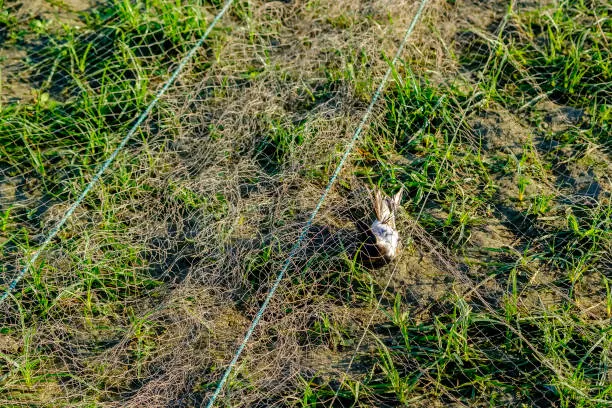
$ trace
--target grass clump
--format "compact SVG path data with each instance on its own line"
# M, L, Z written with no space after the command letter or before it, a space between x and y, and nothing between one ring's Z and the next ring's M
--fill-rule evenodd
M433 2L429 5L362 136L298 249L292 249L345 149L392 54L414 11L400 2L253 2L238 2L106 174L78 208L2 308L0 323L0 406L200 406L207 402L282 267L286 273L218 401L228 406L604 406L612 401L608 366L612 348L608 324L612 313L609 136L609 7L603 2L553 2L545 6L498 2ZM126 1L107 1L73 12L58 4L28 15L23 2L13 1L0 18L0 39L5 55L20 55L17 74L10 58L0 60L3 82L20 102L3 97L0 118L0 286L15 275L105 160L185 52L195 43L222 2ZM404 201L396 219L404 247L398 261L374 270L359 259L365 231L373 220L367 191L375 186L390 194L404 188ZM67 20L62 26L50 14Z

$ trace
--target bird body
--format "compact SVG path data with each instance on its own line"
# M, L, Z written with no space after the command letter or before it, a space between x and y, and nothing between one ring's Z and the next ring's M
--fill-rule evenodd
M370 228L371 232L376 240L375 244L380 255L389 261L394 259L397 255L399 251L399 243L400 245L399 233L394 228L387 224L385 224L378 220L375 220Z
M384 195L381 191L376 189L371 197L376 218L370 227L370 233L372 237L371 244L367 251L372 261L376 259L386 262L389 262L395 259L399 253L401 243L398 231L396 230L395 217L396 212L399 207L403 191L403 188L391 198Z

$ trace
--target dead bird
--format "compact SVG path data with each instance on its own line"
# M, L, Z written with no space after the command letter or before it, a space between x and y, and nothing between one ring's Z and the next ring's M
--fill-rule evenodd
M396 229L395 216L400 204L403 192L403 187L392 198L385 195L377 189L370 193L372 203L376 219L372 223L367 230L363 231L365 234L365 241L361 248L361 260L371 266L381 266L394 260L399 255L401 244L399 233Z

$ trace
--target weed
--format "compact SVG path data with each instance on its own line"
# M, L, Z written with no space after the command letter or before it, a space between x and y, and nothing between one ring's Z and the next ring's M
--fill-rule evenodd
M0 323L0 405L89 406L107 405L200 406L208 400L315 205L320 210L248 344L222 396L225 406L394 406L403 405L530 406L603 406L612 400L608 369L612 342L605 321L612 316L610 253L612 238L609 165L610 129L610 7L603 1L557 1L549 4L442 2L427 10L373 115L334 186L318 201L387 64L412 9L397 2L271 2L238 0L171 89L50 244L2 308ZM223 1L110 0L74 14L58 1L32 13L25 1L0 2L0 86L3 94L0 117L0 289L4 289L121 140L181 58L201 36ZM396 263L376 269L364 264L361 255L371 217L366 189L376 186L389 193L404 187L406 196L396 222L405 247Z

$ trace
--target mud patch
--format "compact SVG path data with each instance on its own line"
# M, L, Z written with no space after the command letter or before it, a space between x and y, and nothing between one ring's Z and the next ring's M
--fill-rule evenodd
M504 110L497 111L487 111L482 113L471 125L475 134L482 142L483 148L489 151L502 152L521 157L524 145L532 139L532 131L525 126L510 113Z
M438 267L434 262L426 256L421 256L417 254L404 253L398 261L396 265L390 268L395 268L394 278L391 280L390 287L391 293L396 293L401 295L407 305L415 307L422 307L436 302L450 293L452 293L454 277L449 275Z
M8 1L3 6L13 19L13 23L1 29L4 40L0 52L0 69L2 88L0 94L0 104L24 104L35 103L39 92L30 79L30 63L39 59L40 48L39 43L40 39L58 32L64 31L66 27L77 28L83 26L82 15L93 7L95 2L87 0L74 0L52 1L39 0L25 1Z
M485 221L482 226L477 227L473 229L469 241L474 248L476 250L482 253L489 253L489 249L495 249L510 248L514 246L516 242L516 236L496 218L492 218Z

